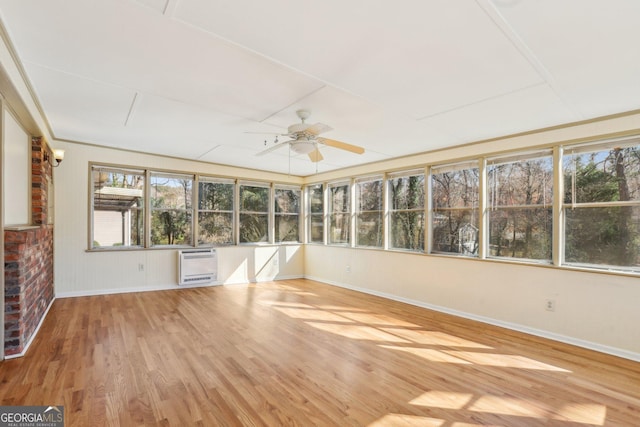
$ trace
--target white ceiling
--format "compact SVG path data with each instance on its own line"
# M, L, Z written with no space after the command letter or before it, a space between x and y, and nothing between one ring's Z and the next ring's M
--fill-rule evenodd
M317 171L321 172L640 108L640 0L409 0L233 0L0 0L0 17L24 67L55 138L304 176L316 173L316 167L305 155L291 155L285 147L260 157L256 156L274 138L245 132L285 132L288 125L298 121L294 111L302 107L313 111L309 123L323 122L335 129L322 136L365 147L362 156L325 146Z

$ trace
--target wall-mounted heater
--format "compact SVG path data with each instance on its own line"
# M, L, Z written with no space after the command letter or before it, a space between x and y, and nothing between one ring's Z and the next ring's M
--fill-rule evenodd
M217 257L215 249L198 249L194 250L182 250L178 251L178 267L179 285L198 284L212 282L217 280Z

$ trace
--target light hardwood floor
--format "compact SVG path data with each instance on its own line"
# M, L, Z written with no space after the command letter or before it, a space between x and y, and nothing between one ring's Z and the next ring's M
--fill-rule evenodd
M26 357L0 362L0 400L3 405L65 405L66 426L282 426L481 426L640 426L640 363L634 362L307 280L291 280L267 283L63 299L56 300Z

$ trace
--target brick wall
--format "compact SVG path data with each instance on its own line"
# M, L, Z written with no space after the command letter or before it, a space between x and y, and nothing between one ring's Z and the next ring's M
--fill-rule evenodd
M32 227L4 229L5 271L5 355L13 355L22 353L54 297L53 274L53 226L48 224L47 200L49 196L47 178L52 179L52 168L44 159L44 153L48 148L39 137L32 140Z

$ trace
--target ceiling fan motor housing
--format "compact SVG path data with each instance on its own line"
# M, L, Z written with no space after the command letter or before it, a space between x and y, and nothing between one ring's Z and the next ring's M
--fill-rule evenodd
M290 125L288 128L288 134L292 135L304 132L311 126L305 123L298 123L296 124Z

